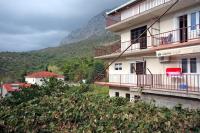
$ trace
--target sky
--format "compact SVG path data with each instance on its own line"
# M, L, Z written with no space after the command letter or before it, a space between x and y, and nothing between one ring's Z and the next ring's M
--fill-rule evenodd
M0 51L7 51L16 52L36 50L45 48L50 47L58 46L61 40L71 31L81 27L81 26L85 25L90 18L96 15L102 11L106 9L111 9L122 4L128 0L0 0Z

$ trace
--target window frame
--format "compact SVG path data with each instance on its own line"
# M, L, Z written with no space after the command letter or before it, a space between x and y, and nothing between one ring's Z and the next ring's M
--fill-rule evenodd
M119 92L115 92L115 97L119 97Z
M192 13L191 14L191 21L190 19L191 23L191 30L196 30L197 29L196 24L197 26L197 15L196 14L198 13L194 12Z
M115 63L114 68L116 71L121 71L122 69L122 63Z
M199 30L200 28L200 11L198 12L199 14L199 24L198 22L199 26Z
M188 73L188 59L186 58L182 58L184 59L181 59L182 73ZM187 66L182 66L185 65ZM184 62L185 61L187 62ZM187 64L184 64L185 63Z
M197 73L197 58L190 58L190 73ZM192 62L192 59L194 62ZM193 69L195 69L193 70ZM195 62L195 63L194 62ZM193 63L194 63L194 64ZM193 66L194 65L194 66ZM194 67L194 68L193 68Z
M136 73L136 63L130 63L130 73L132 74Z
M125 98L129 100L129 102L131 97L130 93L126 93L125 96Z

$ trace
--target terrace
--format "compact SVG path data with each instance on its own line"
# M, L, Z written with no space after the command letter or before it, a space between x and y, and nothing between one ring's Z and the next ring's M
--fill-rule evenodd
M131 2L129 3L124 5L124 7L122 4L122 7L118 9L121 12L117 12L117 10L116 10L109 12L108 13L106 24L107 27L111 26L115 24L123 21L129 18L140 15L141 14L152 9L161 5L163 5L173 0L143 0L141 1L137 0L133 1L135 2Z
M96 84L105 86L123 88L127 88L133 91L136 89L141 88L145 91L144 92L156 94L166 94L166 93L170 95L186 97L191 96L191 98L199 98L200 100L200 75L198 74L183 74L174 76L170 76L165 74L149 74L143 75L125 74L110 74L109 77L109 82L96 82Z
M106 24L106 29L113 32L118 32L124 29L131 27L131 26L140 24L144 22L148 22L148 21L156 18L161 15L166 11L162 9L166 9L170 7L176 0L133 0L129 2L107 13ZM173 13L177 11L183 10L188 7L194 6L199 4L199 1L197 0L191 0L193 1L185 0L179 0L179 1L174 8L169 11L168 14Z
M105 56L109 56L107 57L114 55L116 56L126 49L125 55L127 54L131 54L140 53L146 51L146 52L150 51L154 51L154 52L158 50L174 48L179 47L191 46L195 45L199 45L200 37L200 24L192 26L181 28L166 32L145 37L141 37L139 40L135 40L123 42L121 42L121 47L118 43L111 46L100 48L95 49L96 52L95 57L98 58L104 58ZM129 49L126 48L132 45Z

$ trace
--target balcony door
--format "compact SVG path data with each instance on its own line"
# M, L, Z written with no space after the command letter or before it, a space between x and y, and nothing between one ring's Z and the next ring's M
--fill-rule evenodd
M188 29L187 28L188 24L188 20L187 22L188 18L187 15L184 15L179 17L179 21L180 35L180 41L181 43L189 41L188 40Z
M131 30L131 42L134 43L140 43L140 49L146 49L147 47L147 32L146 32L141 36L139 40L135 40L147 29L147 26L142 26L144 27L141 27Z
M136 73L137 75L141 75L146 74L146 62L136 62Z
M146 72L146 62L145 61L143 62L136 62L136 67L137 81L137 85L141 87L144 87L146 84L146 80L145 76Z

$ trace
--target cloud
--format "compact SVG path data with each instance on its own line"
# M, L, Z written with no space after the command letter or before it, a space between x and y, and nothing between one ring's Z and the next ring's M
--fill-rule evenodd
M42 48L58 46L59 44L60 38L61 38L66 35L66 31L49 31L47 32L40 32L28 34L1 34L0 37L0 42L1 46L0 51L9 51L16 52L25 51L42 49Z
M1 17L0 26L0 51L23 51L34 50L44 48L51 46L57 46L62 39L71 31L82 26L92 17L102 11L106 9L112 8L128 0L0 0L0 19Z

